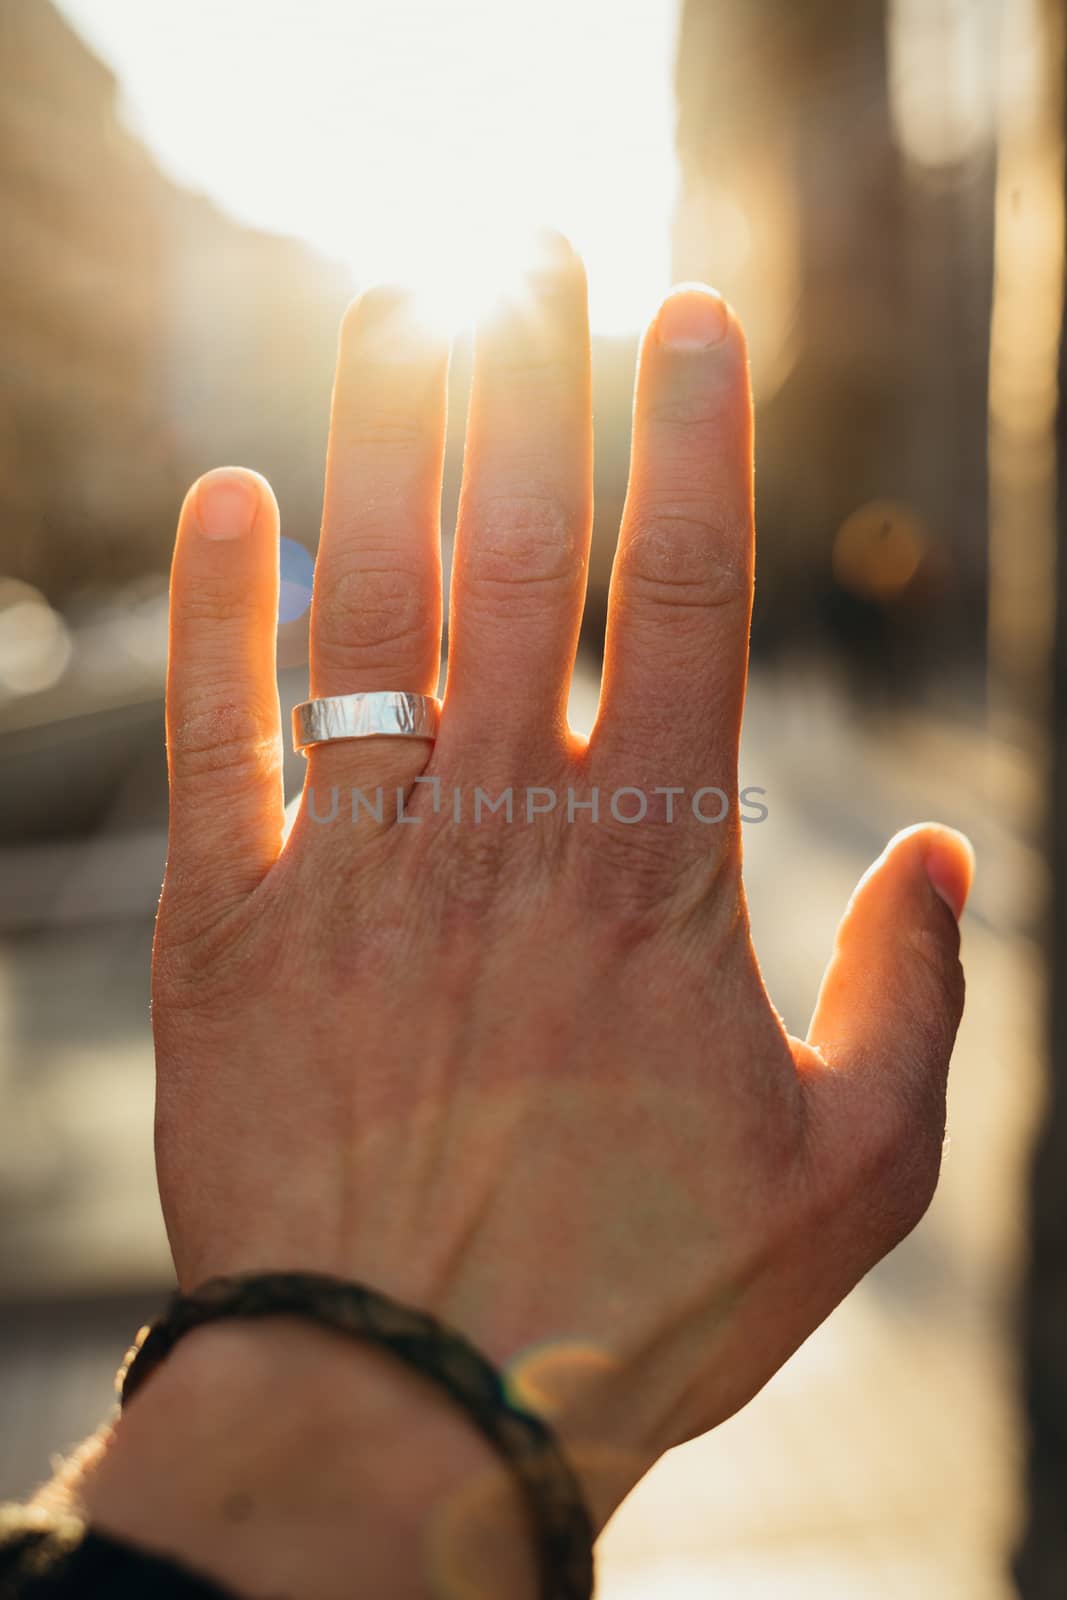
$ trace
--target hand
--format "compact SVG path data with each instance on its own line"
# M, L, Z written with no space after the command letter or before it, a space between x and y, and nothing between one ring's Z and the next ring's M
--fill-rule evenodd
M188 1288L217 1273L301 1266L359 1279L442 1316L512 1374L521 1395L557 1423L601 1522L663 1450L714 1426L747 1401L855 1283L922 1215L937 1183L948 1061L963 1002L956 921L970 884L970 848L951 831L928 825L899 836L863 881L847 910L806 1043L789 1038L766 995L749 935L742 884L736 772L753 582L751 407L743 333L721 299L702 288L675 292L662 306L641 350L630 483L612 584L601 709L588 744L569 734L564 716L583 600L591 513L591 414L584 276L579 261L557 240L526 286L478 335L453 579L447 690L438 742L374 739L313 747L302 808L285 847L275 660L278 512L267 484L254 474L226 468L199 481L183 507L173 573L168 718L172 832L155 949L153 1013L158 1063L157 1158L162 1203L179 1279ZM383 689L436 690L441 610L438 522L447 354L400 295L376 289L351 308L341 330L311 631L311 694ZM472 810L476 791L513 791L515 814ZM386 797L380 823L351 794ZM599 816L567 807L599 791ZM800 936L804 907L782 908Z

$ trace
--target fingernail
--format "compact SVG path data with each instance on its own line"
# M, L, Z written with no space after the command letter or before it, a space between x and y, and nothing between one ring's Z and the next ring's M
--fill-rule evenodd
M707 349L721 342L727 334L730 319L725 300L715 291L700 284L674 289L662 304L656 319L656 335L659 343L673 348L690 350Z
M359 340L362 350L385 362L402 362L426 356L428 349L437 343L419 312L415 293L402 284L382 283L369 288L353 303L345 317L344 331Z
M198 481L195 491L195 506L197 521L204 536L216 540L230 539L247 535L253 526L258 508L259 498L256 490L248 479L227 469L218 469L205 475Z
M932 887L952 912L956 920L960 920L968 898L973 878L975 859L973 847L967 837L958 831L946 828L927 845L924 859L925 869Z
M554 307L563 312L572 301L582 268L581 259L569 242L561 233L549 228L540 227L526 231L513 246L510 262L503 262L493 292L493 297L480 321L487 322L508 319L521 321L536 326L543 318L545 307Z
M578 261L577 253L567 238L557 230L546 227L537 227L530 232L526 252L527 265L532 271L558 269L574 266Z

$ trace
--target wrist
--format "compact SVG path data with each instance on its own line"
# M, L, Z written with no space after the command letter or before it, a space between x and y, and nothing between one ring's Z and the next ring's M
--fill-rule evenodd
M315 1600L351 1595L354 1586L399 1600L432 1600L461 1586L466 1594L535 1596L535 1553L519 1491L509 1470L450 1397L387 1353L297 1318L278 1317L259 1322L233 1320L199 1328L183 1338L126 1409L80 1494L85 1514L99 1527L147 1547L164 1550L247 1595L287 1593Z

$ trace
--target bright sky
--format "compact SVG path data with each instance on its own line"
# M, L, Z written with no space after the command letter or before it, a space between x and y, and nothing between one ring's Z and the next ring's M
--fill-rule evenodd
M601 333L637 329L670 281L669 229L674 190L672 73L678 10L676 0L60 0L61 9L121 80L126 116L170 175L206 193L241 220L296 235L349 262L359 283L387 276L422 281L428 269L450 290L472 285L503 252L501 240L531 222L561 227L587 258L593 326Z

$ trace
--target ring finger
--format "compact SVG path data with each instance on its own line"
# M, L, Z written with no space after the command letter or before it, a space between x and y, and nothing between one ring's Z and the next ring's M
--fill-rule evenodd
M332 402L321 539L316 567L310 638L310 685L313 698L388 689L433 695L438 681L441 631L441 585L439 513L446 402L448 343L422 326L405 291L380 286L359 297L342 322ZM424 742L375 738L319 744L309 750L309 779L313 785L408 783L423 767L430 749Z

